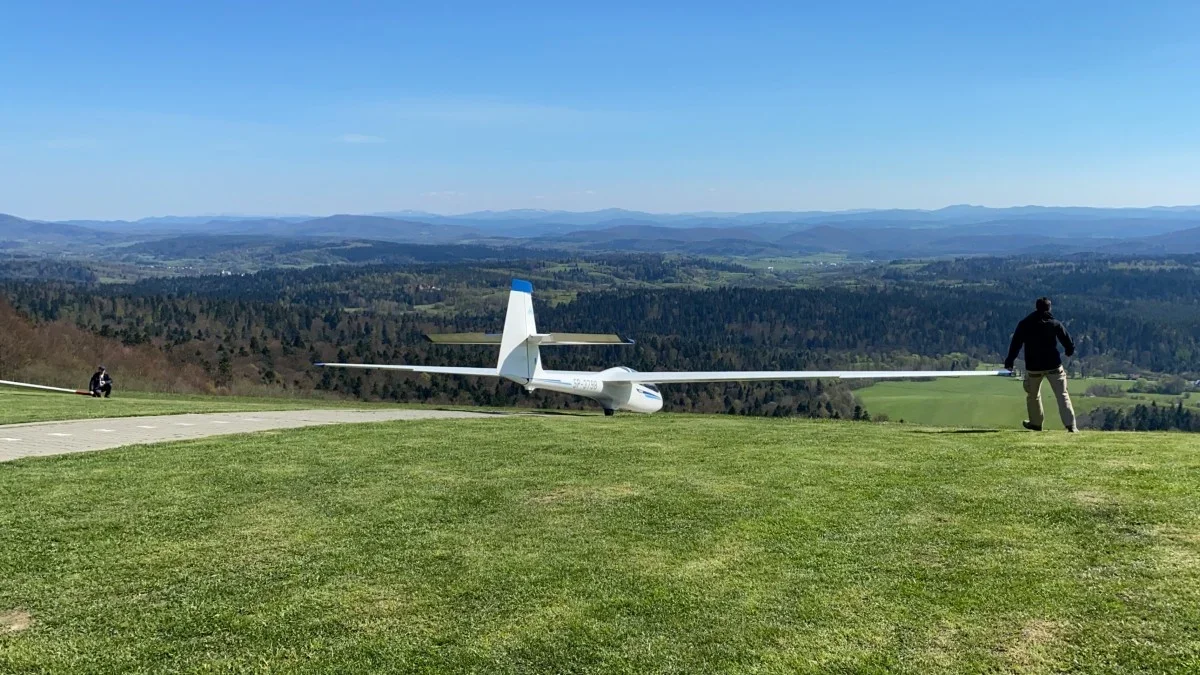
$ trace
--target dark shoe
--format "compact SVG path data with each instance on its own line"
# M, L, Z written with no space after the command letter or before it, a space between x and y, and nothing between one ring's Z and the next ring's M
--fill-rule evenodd
M1041 426L1034 425L1027 420L1022 421L1022 425L1025 429L1033 431L1043 431Z
M1079 429L1075 428L1066 428L1067 433L1077 433Z

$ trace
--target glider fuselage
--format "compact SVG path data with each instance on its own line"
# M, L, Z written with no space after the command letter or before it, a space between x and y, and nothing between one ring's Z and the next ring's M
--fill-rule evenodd
M662 393L652 384L604 381L602 372L540 370L531 378L505 377L525 387L530 392L541 389L586 397L595 400L606 410L619 410L644 413L652 413L661 410L663 404ZM635 372L630 368L618 367L609 370L619 372Z

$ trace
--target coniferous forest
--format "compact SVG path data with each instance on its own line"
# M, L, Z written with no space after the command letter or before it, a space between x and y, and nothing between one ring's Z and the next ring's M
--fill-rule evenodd
M0 262L0 315L9 338L0 345L0 377L30 373L72 384L88 375L88 354L108 358L126 386L194 391L309 393L374 400L559 408L587 407L589 402L548 392L525 393L513 384L477 378L316 369L316 361L476 365L493 365L495 348L435 346L422 338L426 332L500 330L511 278L533 280L538 324L541 330L621 333L637 342L627 347L545 348L547 367L587 370L622 364L640 370L890 368L967 369L1002 361L1013 327L1041 294L1054 297L1056 315L1067 324L1079 348L1069 367L1076 376L1171 374L1195 380L1200 366L1200 257L1125 259L1092 255L1058 258L975 258L773 271L732 261L647 254L537 255L514 260L451 260L431 252L424 262L269 269L254 274L148 277L126 283L106 282L84 264ZM675 386L664 388L666 410L853 418L869 417L844 383L818 381ZM1195 428L1189 410L1144 409L1097 411L1089 421L1099 429Z

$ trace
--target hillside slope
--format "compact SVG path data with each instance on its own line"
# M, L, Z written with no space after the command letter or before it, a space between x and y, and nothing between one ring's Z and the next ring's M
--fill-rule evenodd
M33 221L6 214L0 213L0 243L7 243L25 242L46 244L76 242L97 243L105 240L106 236L93 230L70 224Z
M126 345L114 337L104 337L86 331L67 321L59 321L36 324L15 310L4 297L0 299L0 379L28 382L68 388L85 388L97 365L104 365L112 372L118 388L148 391L198 392L211 389L211 380L200 368L174 359L158 348L148 344Z

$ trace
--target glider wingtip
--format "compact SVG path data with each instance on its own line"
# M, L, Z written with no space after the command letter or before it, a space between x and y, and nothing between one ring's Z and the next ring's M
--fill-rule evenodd
M526 280L516 279L512 279L511 291L523 292L531 294L533 290L532 283Z

